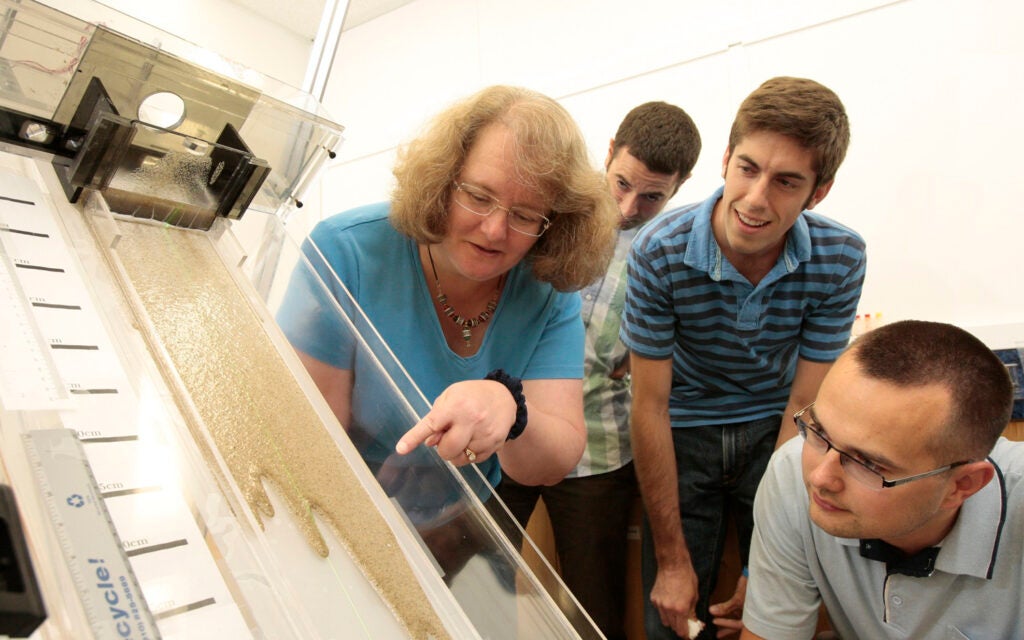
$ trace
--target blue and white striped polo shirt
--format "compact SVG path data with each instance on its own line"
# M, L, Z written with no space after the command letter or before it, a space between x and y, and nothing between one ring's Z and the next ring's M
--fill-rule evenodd
M673 380L669 406L672 427L700 426L753 420L782 413L787 403L798 357L817 362L834 362L848 343L866 269L865 242L856 232L816 213L804 211L788 233L784 250L772 270L754 287L724 257L712 233L711 214L722 193L721 188L707 200L662 214L641 230L633 244L628 261L628 285L620 337L629 349L643 357L654 359L673 358Z

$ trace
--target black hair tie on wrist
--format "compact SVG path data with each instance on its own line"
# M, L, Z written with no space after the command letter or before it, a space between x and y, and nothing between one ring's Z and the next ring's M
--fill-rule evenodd
M506 440L513 440L519 437L525 429L528 419L527 412L526 399L523 393L522 380L509 375L501 369L495 369L486 375L484 379L497 381L505 386L513 396L517 406L515 421L509 431Z

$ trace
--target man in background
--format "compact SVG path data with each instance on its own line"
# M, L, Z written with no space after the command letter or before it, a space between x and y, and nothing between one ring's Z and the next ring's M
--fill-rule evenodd
M647 102L629 111L610 143L606 161L607 181L621 213L620 228L615 253L605 276L582 291L582 317L586 327L584 403L588 440L581 462L561 483L548 487L525 487L506 475L497 491L525 528L539 496L543 496L552 526L562 579L609 640L624 638L625 566L628 520L637 492L628 430L630 403L628 353L618 336L626 285L625 261L632 241L640 227L657 215L690 175L702 145L695 123L681 108L664 102Z
M707 603L716 583L730 514L735 521L742 565L746 566L752 527L752 506L756 488L776 444L795 435L795 428L780 428L781 417L811 403L827 370L848 343L865 273L865 242L853 231L810 210L827 196L850 141L849 123L842 103L833 91L810 79L774 78L764 83L740 104L721 165L725 185L704 201L661 215L638 234L628 260L629 279L621 335L631 353L633 454L645 513L642 558L647 640L688 637L691 619L697 618L706 625L699 638L714 638L716 634ZM731 616L737 615L746 581L741 576ZM717 618L729 615L715 608Z
M1024 592L1024 554L1019 533L1024 529L1024 446L1001 437L1010 419L1013 402L1012 384L1002 361L976 337L954 326L937 322L904 321L880 327L858 338L829 371L814 402L792 417L801 436L781 447L772 460L757 493L743 638L806 639L814 635L822 602L834 631L843 638L940 640L950 638L1023 638L1021 599Z

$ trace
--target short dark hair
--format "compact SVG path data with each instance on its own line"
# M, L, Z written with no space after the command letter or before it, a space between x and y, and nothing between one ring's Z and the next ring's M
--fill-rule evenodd
M729 141L730 151L735 149L746 135L762 131L777 133L792 138L803 147L814 152L814 168L817 178L815 187L833 180L846 154L850 140L850 124L842 102L832 90L813 80L803 78L777 77L766 81L747 97L740 106L731 129Z
M629 153L638 159L651 171L663 174L678 174L678 181L686 179L695 165L701 151L701 140L699 132L692 118L680 107L662 101L653 101L634 107L624 118L615 134L612 150L613 158L622 147L628 147Z
M861 371L869 377L905 387L939 384L949 391L952 404L945 435L934 447L935 455L950 459L982 459L988 454L1009 423L1013 401L1013 388L1006 368L991 349L970 333L952 325L934 322L907 320L882 326L859 337L850 350Z

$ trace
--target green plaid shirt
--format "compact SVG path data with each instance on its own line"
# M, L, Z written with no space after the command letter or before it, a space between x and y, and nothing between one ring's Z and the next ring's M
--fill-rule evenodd
M628 350L618 337L626 289L626 261L632 241L639 229L631 229L619 232L614 255L605 276L582 291L582 317L586 328L583 400L587 432L587 444L580 463L567 477L579 477L611 472L627 464L632 458L629 436L629 412L631 396L628 377L616 380L609 377L613 371L628 359Z

